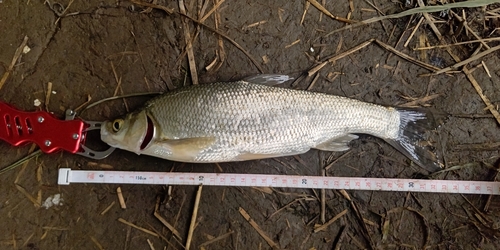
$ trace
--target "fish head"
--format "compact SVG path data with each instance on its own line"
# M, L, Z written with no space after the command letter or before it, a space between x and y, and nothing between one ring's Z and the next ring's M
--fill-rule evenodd
M145 140L150 129L149 119L144 111L134 113L130 113L124 118L119 118L112 121L105 121L101 127L100 133L102 141L113 147L114 147L138 153L150 142Z

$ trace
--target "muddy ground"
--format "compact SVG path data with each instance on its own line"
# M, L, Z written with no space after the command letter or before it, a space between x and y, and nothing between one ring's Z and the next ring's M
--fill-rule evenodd
M378 138L363 136L352 143L347 155L313 150L301 156L233 163L209 164L181 164L118 150L106 159L98 161L67 153L44 155L0 176L1 249L151 249L173 249L183 249L189 228L197 187L179 186L78 184L57 186L58 168L158 171L224 172L320 175L323 167L337 159L326 175L341 176L402 178L424 178L429 172L415 165L389 145ZM2 0L0 4L0 76L8 71L16 50L27 35L29 52L21 54L5 84L0 89L0 99L28 112L45 108L62 118L66 109L80 107L90 96L93 102L114 95L161 91L191 84L192 80L185 51L185 36L178 1L158 0L157 4L173 10L174 14L125 1L82 1ZM360 212L358 217L350 202L338 191L326 190L326 221L346 210L346 214L322 231L314 234L314 224L320 224L320 190L203 187L192 244L192 249L270 249L269 245L241 215L238 208L243 208L278 247L285 249L355 249L366 248L389 249L499 249L500 201L498 197L475 195L357 191L346 191ZM464 166L457 170L438 175L438 179L494 180L500 152L494 143L500 141L498 125L467 77L461 72L422 77L430 71L405 60L375 44L366 47L324 67L314 85L309 86L315 77L306 77L286 86L345 96L379 104L395 106L418 100L412 105L429 107L452 115L437 129L446 167ZM425 20L409 39L421 16L404 17L339 32L325 37L328 32L347 25L322 14L312 5L302 19L307 1L226 1L203 22L221 31L248 51L265 73L283 73L298 77L332 55L338 54L372 38L376 38L415 58L439 68L455 64L444 48L414 52L415 47L439 44L430 26ZM198 28L187 20L192 37L199 30L193 42L193 51L199 82L228 81L259 73L258 69L240 49L206 28ZM496 109L500 100L500 60L497 51L467 65ZM81 118L100 121L118 117L140 106L148 97L138 97L105 103L81 113ZM498 4L484 8L464 9L469 26L481 37L498 37L498 19L486 19L486 10L496 9ZM459 29L460 24L455 17L431 15L447 43L474 40L472 33ZM0 142L1 168L28 154L30 146L14 147ZM350 19L364 20L378 15L371 3L355 0ZM401 2L382 0L373 2L384 15L400 12L410 7ZM350 11L349 1L326 1L325 7L335 15L346 17ZM450 48L462 60L470 57L479 44L475 43ZM182 239L178 240L153 214L158 199L158 213L178 230ZM47 198L61 193L63 204L45 209L40 206ZM199 19L200 1L185 1L188 15ZM158 237L125 225L119 218L157 233ZM127 209L120 208L116 189L121 186ZM49 103L45 103L48 82L53 83ZM210 244L201 244L228 233L227 237ZM217 1L207 1L206 15ZM34 107L34 99L41 100L42 106ZM453 10L462 16L462 9ZM206 70L215 59L214 67Z

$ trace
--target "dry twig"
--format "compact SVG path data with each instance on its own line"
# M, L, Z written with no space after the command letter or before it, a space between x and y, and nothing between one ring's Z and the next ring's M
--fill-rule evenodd
M122 223L137 229L143 232L151 235L157 237L159 237L160 236L156 233L142 227L136 225L122 218L118 218L118 221Z
M323 223L324 224L326 220L326 191L325 189L321 189L320 191L321 207L320 211L321 211L320 219L321 223ZM326 170L324 169L322 169L322 176L326 176Z
M297 44L302 40L298 39L296 40L290 44L289 44L285 46L285 49L287 49Z
M148 223L147 222L148 226L152 229L151 230L158 234L158 236L166 242L169 246L170 247L171 247L175 250L177 250L176 246L173 244L156 229L151 225ZM176 240L179 244L180 245L184 248L180 242L175 238Z
M200 248L216 242L224 239L228 237L234 233L234 231L230 231L226 233L210 240L203 243L199 245Z
M194 205L194 209L192 214L191 221L190 225L186 242L185 247L186 250L189 250L190 248L192 237L193 233L195 228L197 215L199 206L199 202L201 197L202 189L203 185L200 184L197 192Z
M213 32L222 37L231 43L237 48L245 54L257 68L258 69L260 73L264 73L264 71L257 61L240 45L235 41L225 34L220 31L216 28L213 28L207 25L202 22L191 17L186 14L181 13L177 13L182 16L183 16L188 19L192 22L205 28ZM141 2L137 0L133 0L134 3L141 5L158 9L165 11L170 14L171 10L163 6L159 5L149 4ZM223 1L220 1L218 5L222 4ZM213 9L215 10L217 6L216 5Z
M110 63L117 85L114 92L113 97L117 97L116 96L118 93L119 90L121 95L122 94L123 96L123 90L121 87L122 82L121 79L122 79L121 76L119 78L113 63L111 60ZM128 104L125 99L124 97L123 100L127 113L129 112ZM87 101L86 103L88 103Z
M490 111L500 125L500 116L499 112L495 109L495 107L491 102L488 97L486 97L483 93L483 91L479 84L472 75L470 71L465 67L464 66L463 71L469 80L472 84L478 94L481 98L485 104L487 109Z
M478 94L481 98L485 104L487 109L490 111L500 125L500 114L495 108L492 104L488 97L486 97L483 93L483 91L479 84L472 75L472 72L464 65L463 69L462 70L469 80L475 89ZM451 50L450 47L445 47L445 48L452 58L458 63L461 61L459 57L454 54ZM441 34L437 29L433 30L438 39L441 43L444 43L444 40ZM468 1L469 3L472 2L486 4L490 3L493 1L483 0L481 1L479 0L475 1ZM423 1L419 1L419 5L423 5ZM468 7L472 7L470 6L465 6ZM460 2L463 3L465 2Z
M308 86L306 90L310 90L312 89L319 78L320 76L319 72L313 79L309 86Z
M90 94L88 94L87 97L87 101L86 101L76 108L75 107L74 112L78 113L81 109L91 102L92 98ZM88 108L87 106L86 110ZM112 98L114 98L113 96Z
M174 226L173 226L168 222L160 215L158 211L160 202L160 200L158 196L157 202L155 206L154 216L166 227L173 233L173 235L177 237L179 239L177 240L182 240L182 238L180 234L175 228Z
M187 52L189 66L193 85L197 85L199 82L198 83L198 78L195 59L193 50L192 41L192 40L188 23L184 20L182 20L184 34L186 46L185 48ZM179 4L179 8L180 12L183 16L187 16L187 14L184 3L184 0L180 0L178 2Z
M310 6L310 2L308 1L306 2L305 3L304 9L300 22L301 27L303 24L303 20L304 22L305 17Z
M318 72L319 70L325 66L328 62L332 63L339 59L344 57L357 51L367 46L375 40L376 39L371 39L367 41L362 43L357 46L350 49L342 53L331 57L322 63L314 67L308 71L308 76L311 76Z
M308 0L311 4L323 13L333 19L339 21L346 23L355 23L356 21L351 20L341 17L336 16L331 13L318 2L315 0Z
M147 238L147 242L151 250L155 250L154 246L150 240L148 239Z
M492 77L490 72L484 61L481 61L481 63L485 71L489 77L490 79Z
M226 56L225 50L224 48L223 37L219 35L218 36L218 43L217 41L218 46L218 50L216 50L216 55L219 60L219 62L215 68L215 70L218 70L223 64L225 60ZM221 23L221 18L220 11L214 6L215 12L214 10L215 22L215 29L219 30L219 27ZM225 1L223 0L217 0L216 2L216 6L220 6L220 4Z
M459 42L451 44L447 44L437 45L425 47L414 48L414 50L425 50L441 48L445 48L449 47L462 45L476 43L487 42L492 41L496 41L500 40L500 37L495 37L493 38L485 38L476 40L472 40L463 42Z
M423 21L424 18L422 17L417 24L408 38L404 45L404 47L407 47L412 38L420 26Z
M373 240L369 231L367 227L364 219L358 207L354 201L351 198L347 192L343 189L338 191L349 201L351 206L355 213L363 229L362 231L365 237L369 243L371 248L374 249L375 249Z
M173 14L174 12L174 10L161 5L153 4L136 0L131 0L132 3L142 6L150 8L159 9L164 11L168 14Z
M29 37L25 36L22 42L18 48L16 50L12 59L11 63L8 68L6 72L5 72L0 80L0 89L2 89L2 88L9 76L12 72L15 65L22 53L25 46L26 46L28 39L28 38Z
M219 1L213 6L211 10L200 19L198 21L202 23L213 13L219 8L222 3L224 3L225 0L221 0Z
M399 51L393 47L379 40L376 39L373 41L385 49L393 53L406 60L424 68L432 71L436 71L440 69L432 65L422 62Z
M342 246L342 242L344 237L345 237L347 229L347 226L345 226L341 228L341 232L340 232L338 237L337 238L337 239L334 250L339 250L343 248L341 248Z
M329 226L332 224L341 217L345 215L346 214L348 210L346 209L344 210L335 216L326 223L315 228L314 231L316 233L320 231L324 230Z
M455 64L446 68L444 68L433 73L436 75L447 72L451 70L456 70L460 67L465 65L480 58L489 54L500 49L500 45L492 48L488 49L469 58L465 60L458 62Z
M248 57L261 73L264 73L264 71L257 61L241 46L235 41L228 36L217 29L211 27L194 19L189 16L181 14L183 16L195 23L213 32L222 37L231 43L241 51Z
M96 246L98 249L103 250L104 250L104 247L99 243L95 237L91 236L89 236L91 240Z
M393 213L406 210L414 213L420 216L422 219L424 223L425 227L425 237L424 246L420 249L426 249L430 238L430 228L426 218L425 217L422 213L410 207L396 207L398 208L394 208L388 211L386 217L390 214Z
M240 207L239 210L240 213L250 224L258 233L273 249L280 249L279 245L274 242L260 227L250 216L244 209Z
M434 94L432 95L423 97L406 103L398 106L403 107L415 107L419 105L422 105L429 101L434 99L440 96L440 94Z
M119 200L120 206L122 209L126 209L126 205L124 199L121 189L121 187L117 187L117 195Z
M115 201L114 201L100 213L100 215L104 215L106 213L115 205Z
M497 151L500 147L500 142L489 142L485 143L471 143L456 145L453 149L458 151L462 150L471 151Z
M34 204L36 208L39 208L41 205L41 203L30 194L26 191L26 189L21 186L17 184L15 184L16 188L22 193Z
M458 2L440 5L433 6L429 6L414 8L398 13L390 15L383 16L371 18L366 20L357 22L332 31L325 35L324 37L327 37L337 32L358 27L372 23L388 19L393 19L415 14L437 12L454 8L465 8L469 7L470 8L479 7L491 4L497 2L497 0L474 0L468 1Z
M280 208L270 215L268 216L267 220L271 219L272 217L280 212L290 206L294 203L307 198L297 198L295 199L284 206Z
M50 98L52 90L52 82L48 82L47 85L46 95L45 104L45 109L48 113L49 111L49 106Z

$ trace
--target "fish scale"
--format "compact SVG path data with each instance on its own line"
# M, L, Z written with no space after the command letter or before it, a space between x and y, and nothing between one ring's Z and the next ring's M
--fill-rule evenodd
M397 111L388 109L384 107L336 96L267 86L238 81L231 83L218 83L195 86L186 91L168 93L152 100L146 104L146 112L157 121L161 138L176 138L217 137L216 143L202 152L194 161L198 162L235 160L239 153L264 154L274 155L302 153L330 139L349 133L366 133L385 138L395 137L395 133L389 134L390 130L384 129L392 125L395 129L399 124L387 118L392 116L397 119Z
M221 82L187 87L167 93L152 99L141 109L128 115L124 118L106 122L101 129L101 138L110 145L137 153L183 162L226 162L276 157L303 153L312 148L331 151L342 151L348 149L347 142L358 137L353 134L368 134L382 138L419 164L423 162L432 162L436 159L417 144L423 137L415 132L424 125L427 126L427 113L415 110L397 109L364 102L348 98L320 93L269 86L264 84L257 84L243 80L234 82ZM154 131L148 138L148 131Z

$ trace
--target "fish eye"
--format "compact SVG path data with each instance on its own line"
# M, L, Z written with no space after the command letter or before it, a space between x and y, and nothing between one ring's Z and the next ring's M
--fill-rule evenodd
M112 124L112 128L114 132L118 132L121 128L123 124L123 119L117 119L115 120L114 120Z

